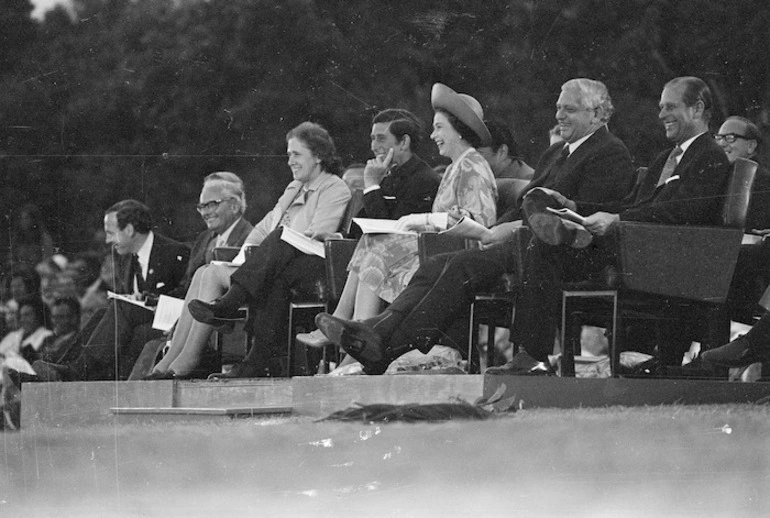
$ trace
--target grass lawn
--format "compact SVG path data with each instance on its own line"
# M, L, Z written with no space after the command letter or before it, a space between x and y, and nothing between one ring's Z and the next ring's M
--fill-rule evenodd
M304 418L259 419L171 424L129 424L2 434L3 453L0 459L0 516L472 516L732 516L770 516L770 405L717 405L563 410L526 410L492 421L378 425L312 421Z

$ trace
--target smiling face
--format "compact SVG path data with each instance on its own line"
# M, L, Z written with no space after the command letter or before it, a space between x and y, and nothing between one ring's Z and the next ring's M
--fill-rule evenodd
M698 108L698 102L693 106L686 106L683 97L686 88L686 84L677 84L665 87L661 95L659 106L660 107L659 118L664 124L666 139L677 144L681 144L699 133L699 123L702 112Z
M212 206L198 210L208 229L220 234L226 231L239 217L238 202L233 196L231 192L227 191L222 185L215 182L207 182L203 187L199 199L200 206L211 204ZM221 200L220 204L212 204L210 203Z
M430 137L436 144L440 155L450 158L453 161L461 155L469 146L462 138L460 134L451 124L445 113L441 112L435 112L433 122L433 130Z
M383 159L390 149L394 149L392 163L396 165L404 164L405 160L405 153L408 149L405 139L399 142L397 138L390 132L390 122L381 122L373 124L371 132L371 149L374 155L379 159Z
M555 117L558 123L560 135L565 142L572 143L577 141L596 130L602 123L598 115L599 109L585 107L579 90L575 88L568 88L562 90L560 95L557 101Z
M735 140L732 144L723 138L717 141L725 152L730 163L734 162L736 158L751 158L756 151L757 141L752 139L740 138L746 136L747 132L746 124L739 120L732 119L724 122L717 133L721 135L735 134Z
M290 138L287 146L288 164L292 171L294 180L300 181L305 184L309 183L320 175L322 171L321 166L321 160L313 155L309 148L300 140L296 138Z

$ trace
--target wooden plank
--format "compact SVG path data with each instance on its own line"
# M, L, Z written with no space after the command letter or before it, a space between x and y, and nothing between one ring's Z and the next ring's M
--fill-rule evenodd
M128 415L199 415L220 416L243 417L259 415L282 414L288 414L292 412L292 407L259 407L237 408L198 408L176 407L114 407L110 409L113 414Z
M550 376L528 376L486 375L484 382L484 395L488 396L494 393L501 385L505 385L505 397L516 397L522 408L548 407L561 408L600 407L619 405L628 406L650 406L676 404L690 405L757 402L770 396L770 383L745 383L716 380L616 378L597 379L575 378L565 378Z
M357 403L364 404L384 403L391 404L424 403L446 403L459 398L471 403L481 396L483 387L483 377L479 375L389 375L383 376L317 377L294 377L293 405L295 414L324 417L336 411L351 407Z

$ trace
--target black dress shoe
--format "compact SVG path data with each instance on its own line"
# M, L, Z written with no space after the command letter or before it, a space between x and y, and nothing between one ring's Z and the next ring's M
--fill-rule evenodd
M549 364L535 359L525 352L519 352L508 362L504 365L499 367L490 367L485 370L485 374L496 375L552 375L554 373Z
M383 338L371 327L365 323L341 319L327 313L320 313L315 317L315 322L318 327L329 340L340 347L363 365L365 374L382 374L395 357L393 351L389 350L383 342Z
M551 245L566 245L575 248L584 248L592 242L592 236L582 225L564 219L549 210L562 208L558 202L550 195L539 189L534 189L525 196L523 202L523 209L527 217L528 224L532 232L542 241Z
M219 305L217 302L209 303L196 299L189 301L188 309L192 317L197 321L218 328L222 328L232 326L234 322L240 320L238 312L238 308L232 308Z
M734 340L720 347L700 353L703 361L727 367L741 367L750 365L759 362L765 362L769 359L767 354L758 352L745 337L741 336Z

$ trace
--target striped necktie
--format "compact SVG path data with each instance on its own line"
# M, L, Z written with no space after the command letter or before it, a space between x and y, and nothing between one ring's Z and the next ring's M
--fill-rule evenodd
M677 159L683 152L682 148L677 145L673 148L668 157L665 163L662 171L658 181L656 187L660 187L661 185L665 184L667 180L671 177L677 165Z

